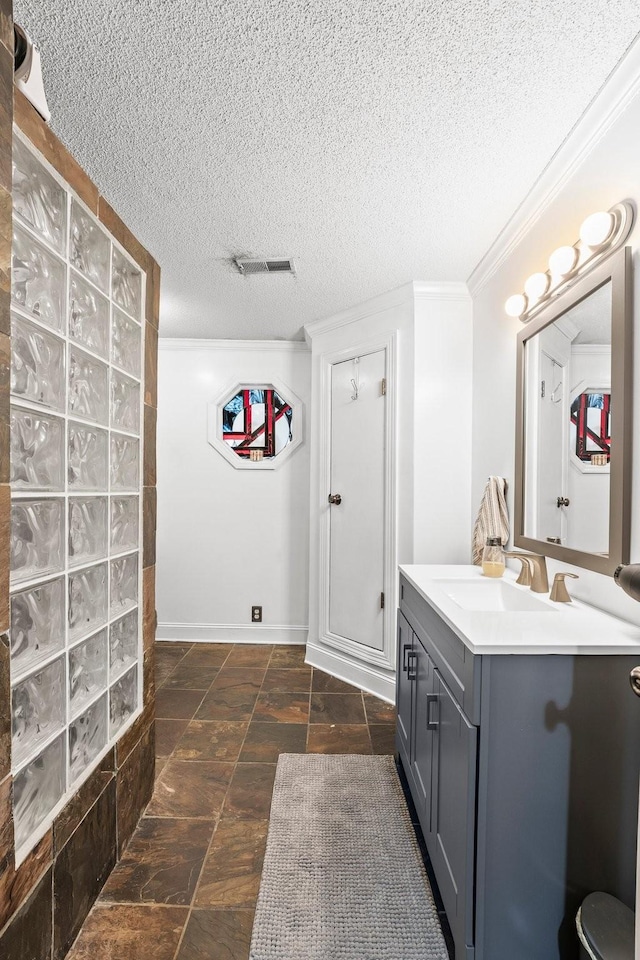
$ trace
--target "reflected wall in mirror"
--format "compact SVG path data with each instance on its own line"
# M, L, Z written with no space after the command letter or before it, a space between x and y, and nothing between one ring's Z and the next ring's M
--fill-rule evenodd
M605 573L612 573L618 563L628 561L629 536L631 379L630 253L622 249L557 299L519 334L517 463L516 468L516 545Z

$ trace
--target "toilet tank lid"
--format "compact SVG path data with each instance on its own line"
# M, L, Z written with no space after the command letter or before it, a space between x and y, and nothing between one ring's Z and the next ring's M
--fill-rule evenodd
M583 902L577 916L576 921L579 937L597 960L634 960L634 912L614 897L606 893L596 892L587 896Z

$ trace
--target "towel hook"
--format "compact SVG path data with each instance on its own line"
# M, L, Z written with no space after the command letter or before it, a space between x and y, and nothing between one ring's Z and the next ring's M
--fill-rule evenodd
M350 380L353 390L353 392L351 396L351 400L354 401L358 400L360 383L359 382L359 357L354 357L353 362L355 367L355 371L356 377Z

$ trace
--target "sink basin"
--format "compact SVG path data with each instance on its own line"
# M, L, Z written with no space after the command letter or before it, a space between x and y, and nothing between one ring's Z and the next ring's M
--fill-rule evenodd
M472 579L438 579L434 580L453 602L463 609L470 611L509 612L553 612L554 608L527 589L521 589L500 579L482 578Z

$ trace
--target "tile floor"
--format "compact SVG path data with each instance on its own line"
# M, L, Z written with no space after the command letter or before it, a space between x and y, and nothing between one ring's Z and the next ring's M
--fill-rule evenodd
M68 956L69 960L238 960L248 959L253 917L261 873L277 757L282 752L301 752L386 754L394 751L395 713L391 705L304 664L305 647L249 645L157 643L156 756L156 789L146 812Z

